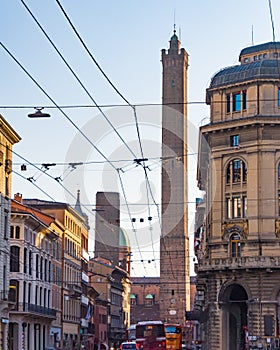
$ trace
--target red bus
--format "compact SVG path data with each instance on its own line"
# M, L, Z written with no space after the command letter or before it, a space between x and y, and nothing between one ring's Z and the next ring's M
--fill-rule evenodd
M160 349L162 350L166 350L166 340L164 324L160 321L144 321L136 323L136 338L137 348L141 350L156 350Z
M178 350L182 349L182 328L180 324L164 324L165 328L166 340L166 349L169 350Z

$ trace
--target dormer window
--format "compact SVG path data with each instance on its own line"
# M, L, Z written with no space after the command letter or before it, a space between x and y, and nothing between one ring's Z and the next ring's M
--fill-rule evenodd
M245 90L241 91L239 91L231 94L227 94L226 97L226 112L229 113L232 111L233 112L240 112L242 108L242 110L248 109L247 108L247 91Z
M154 296L151 294L147 294L145 298L145 305L148 306L152 306L154 303Z
M241 96L240 92L233 94L232 107L233 112L237 112L241 110Z

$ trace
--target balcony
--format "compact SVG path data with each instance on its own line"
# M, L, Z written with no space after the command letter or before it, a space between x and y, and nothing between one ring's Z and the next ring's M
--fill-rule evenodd
M38 315L48 318L56 319L56 310L42 306L34 304L26 303L17 303L14 308L11 312L12 313L16 312L17 313L22 313L27 314Z
M80 323L81 327L86 328L88 328L89 320L82 318L81 317Z
M89 304L89 300L87 296L81 295L81 304L88 305Z
M83 248L82 253L82 257L87 261L89 261L89 253L85 250Z
M86 283L90 282L89 281L89 277L86 273L82 272L82 281Z
M197 271L200 272L214 270L232 270L253 269L257 268L266 269L269 271L272 269L280 269L280 257L262 256L256 256L254 257L235 257L223 258L205 259L201 259L196 267Z

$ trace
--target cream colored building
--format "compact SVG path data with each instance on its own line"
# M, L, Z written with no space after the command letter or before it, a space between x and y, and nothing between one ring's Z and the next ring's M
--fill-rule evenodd
M88 225L87 218L81 213L79 208L75 209L65 203L29 199L23 201L29 205L39 209L48 214L53 216L63 225L64 229L62 240L62 292L61 296L62 314L61 337L61 347L66 350L71 350L81 346L82 341L79 330L88 328L88 322L85 318L88 304L87 287L89 281L86 269L84 265L89 260L88 253Z
M10 255L10 298L14 303L9 313L9 334L8 349L37 350L57 347L61 332L61 249L61 226L56 222L54 218L33 208L23 205L21 194L16 194L11 206Z
M241 64L223 69L214 75L206 92L206 100L210 108L210 123L200 128L200 139L198 169L198 187L205 192L205 205L204 222L196 237L199 244L196 251L198 262L196 269L198 276L196 309L200 309L202 349L212 350L271 349L279 349L280 293L280 70L280 42L272 42L245 48L241 52L239 58Z
M12 170L12 149L13 145L21 140L20 136L15 131L0 114L1 131L0 129L0 208L0 218L1 222L0 239L1 248L0 257L0 320L1 324L0 329L0 343L3 350L7 349L9 318L9 312L11 305L9 302L9 284L10 262L10 202L11 192Z

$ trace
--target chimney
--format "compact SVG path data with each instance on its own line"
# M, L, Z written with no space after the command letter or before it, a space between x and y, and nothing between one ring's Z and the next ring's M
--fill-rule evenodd
M22 203L22 194L18 193L17 192L14 196L14 200L20 203Z

